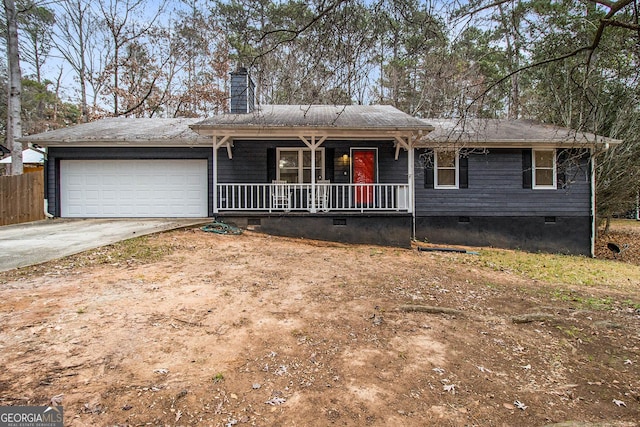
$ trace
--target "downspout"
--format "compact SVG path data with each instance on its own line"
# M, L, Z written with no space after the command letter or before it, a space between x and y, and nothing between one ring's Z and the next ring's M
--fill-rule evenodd
M43 175L44 181L44 205L43 203L45 217L49 219L53 219L55 217L49 213L48 208L48 191L47 180L48 158L46 149L41 151L40 147L32 143L28 143L28 148L39 153L43 154L44 163L43 161L44 168L43 172L44 176Z
M310 155L311 159L311 205L310 213L317 213L316 206L316 155L316 137L312 135L311 140L311 151Z

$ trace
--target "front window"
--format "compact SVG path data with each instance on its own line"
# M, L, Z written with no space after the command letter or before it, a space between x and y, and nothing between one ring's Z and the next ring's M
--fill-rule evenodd
M458 152L454 150L448 150L444 151L436 151L434 158L435 181L434 184L435 188L458 188L458 171L459 165L458 156Z
M555 150L534 150L533 161L533 188L539 188L556 189L556 159Z
M311 150L300 148L282 148L277 150L277 160L278 166L277 179L289 183L311 183L311 174L313 169L317 180L324 180L324 148L316 150L315 161L315 166L312 170L311 159Z

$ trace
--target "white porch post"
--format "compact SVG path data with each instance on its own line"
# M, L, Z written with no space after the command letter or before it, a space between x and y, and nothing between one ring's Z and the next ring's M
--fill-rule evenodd
M316 142L316 135L310 137L311 141L310 142L303 136L298 136L303 142L311 151L311 195L310 200L311 202L310 213L317 213L316 204L316 180L315 173L316 155L316 151L323 143L326 139L326 136L321 137L319 141Z
M413 193L414 195L414 175L415 171L414 158L414 149L413 144L409 141L407 153L408 153L408 193L409 201L408 205L409 207L409 211L413 214L415 210L414 201Z
M311 206L310 213L317 213L316 204L316 193L315 162L316 151L315 146L315 136L312 136L311 139L311 194L310 201L311 199Z
M408 156L407 174L408 194L408 211L413 214L415 210L413 193L414 191L414 152L413 137L410 135L405 137L403 136L396 135L395 139L396 141L396 152L395 159L398 160L400 148L404 148L407 152Z
M229 159L232 159L232 153L231 149L232 145L231 140L229 135L222 137L219 141L217 135L213 135L213 163L212 186L214 206L213 209L214 214L219 212L218 205L218 192L217 194L218 178L217 174L218 172L218 149L226 144Z
M212 174L213 210L214 215L218 213L218 207L217 178L218 168L217 159L218 143L216 134L213 137L213 169Z
M414 193L415 189L415 155L414 148L411 137L408 137L408 147L407 151L408 155L408 193L409 201L408 206L410 211L412 215L412 239L415 239L416 235L416 226L415 203Z

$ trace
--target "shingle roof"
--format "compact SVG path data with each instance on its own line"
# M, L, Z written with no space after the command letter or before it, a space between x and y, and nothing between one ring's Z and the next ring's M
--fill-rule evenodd
M391 106L379 105L366 106L358 105L268 105L257 108L254 112L247 114L227 114L211 117L191 126L193 129L222 128L280 128L293 127L316 128L369 129L429 130L433 128L427 123L401 111Z
M372 135L379 131L381 136L386 131L427 131L436 128L421 139L423 144L429 146L454 143L465 144L513 146L517 145L556 144L564 143L571 144L617 144L622 141L554 126L538 124L523 120L496 120L470 119L463 121L455 119L417 119L390 106L273 105L264 106L250 114L225 114L203 120L198 118L109 118L24 137L20 141L44 145L116 145L167 146L178 145L182 146L211 145L211 138L200 134L218 130L243 130L243 134L268 135L269 131L296 129L320 129L342 131L365 131Z
M44 145L54 145L67 143L90 144L128 143L141 145L152 144L170 145L174 143L182 145L189 143L195 145L211 143L211 139L199 135L188 126L202 120L197 118L107 118L84 124L54 130L21 138L20 141Z
M476 143L484 145L491 144L502 144L515 145L519 143L534 144L586 144L601 143L619 144L620 140L608 138L585 132L578 132L571 129L551 125L541 124L526 120L471 119L425 119L424 121L434 126L435 130L427 135L426 141L433 143L452 143L471 144Z

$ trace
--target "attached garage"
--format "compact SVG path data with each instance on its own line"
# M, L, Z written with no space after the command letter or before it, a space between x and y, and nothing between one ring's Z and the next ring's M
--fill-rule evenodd
M186 160L60 160L60 195L61 217L207 217L208 206L207 181L207 161L203 159L190 159Z

